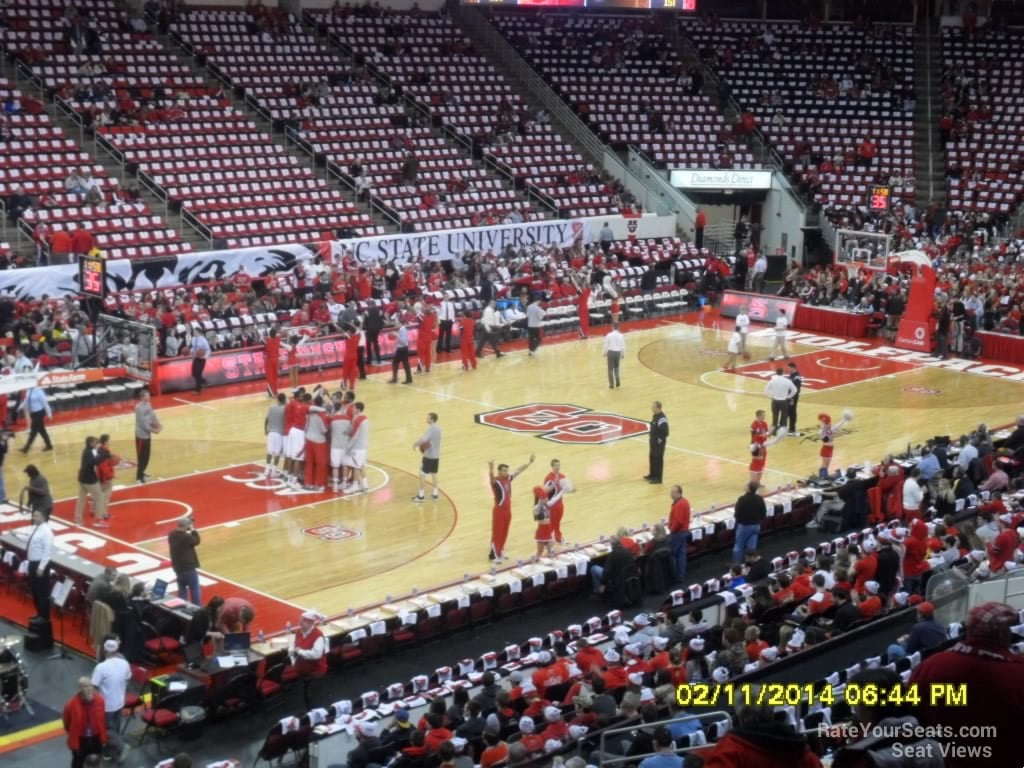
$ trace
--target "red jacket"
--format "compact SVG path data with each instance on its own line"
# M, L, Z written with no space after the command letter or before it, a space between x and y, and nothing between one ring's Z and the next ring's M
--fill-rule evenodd
M107 734L104 699L98 692L94 692L91 701L86 702L81 694L76 694L65 705L62 716L64 728L68 735L67 743L70 750L75 751L81 747L81 740L87 729L87 725L91 728L93 735L97 736L101 744L105 745L107 741Z
M915 519L905 545L905 554L903 566L904 576L908 578L917 577L929 570L927 540L927 526L921 519Z
M686 532L690 529L691 513L691 509L688 500L682 497L672 503L669 521L669 530L671 533Z
M810 749L803 737L779 729L773 732L765 733L743 730L732 731L723 736L711 750L704 754L704 768L799 768L821 768L821 761Z

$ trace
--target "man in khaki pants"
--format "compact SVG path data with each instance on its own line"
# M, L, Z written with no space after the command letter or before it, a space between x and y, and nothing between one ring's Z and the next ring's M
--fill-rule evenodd
M108 523L99 518L105 506L102 502L99 481L96 469L98 461L96 449L97 443L97 437L90 436L85 439L85 446L82 453L78 475L79 491L75 509L74 520L77 525L82 525L84 521L84 514L87 496L92 500L92 511L95 518L94 527L108 527Z
M103 434L99 437L96 449L96 456L97 460L96 469L99 486L100 503L96 505L94 513L99 520L109 524L109 506L116 466L120 461L119 457L113 455L111 451L109 434Z

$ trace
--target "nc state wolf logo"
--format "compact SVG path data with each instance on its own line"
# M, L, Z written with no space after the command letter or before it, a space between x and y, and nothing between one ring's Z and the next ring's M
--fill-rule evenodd
M325 524L318 526L303 529L303 533L325 541L338 541L355 538L361 536L361 532L334 524Z
M582 445L607 443L646 434L650 426L645 422L615 414L595 412L590 409L569 404L544 404L536 403L474 415L476 423L514 432L536 433L537 437L557 443Z

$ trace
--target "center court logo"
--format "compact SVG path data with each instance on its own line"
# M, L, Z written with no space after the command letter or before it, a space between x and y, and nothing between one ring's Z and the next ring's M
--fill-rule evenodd
M605 413L570 404L555 404L535 403L474 415L476 423L512 432L535 433L537 437L561 444L580 445L592 445L612 442L646 434L649 430L648 423L616 414Z
M325 541L339 541L361 537L362 533L359 531L334 524L324 524L303 529L303 534Z

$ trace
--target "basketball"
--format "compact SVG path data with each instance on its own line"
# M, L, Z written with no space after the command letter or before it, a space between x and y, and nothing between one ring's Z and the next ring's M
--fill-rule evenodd
M574 485L572 481L567 477L563 477L560 481L560 487L563 493L572 493L576 490Z
M429 449L430 445L430 441L423 441L418 444L418 448L421 453L425 453Z
M742 356L744 360L748 361L751 360L751 354L748 352L744 352Z

